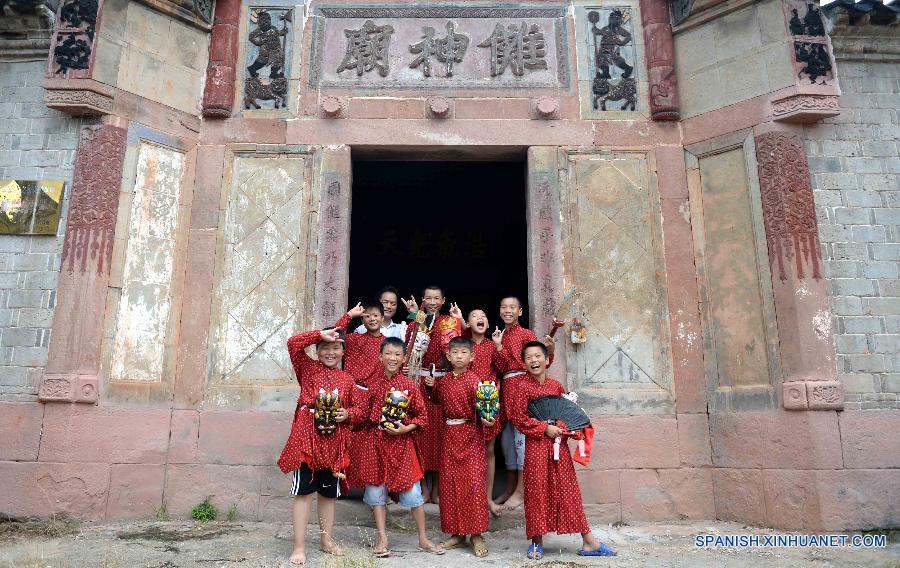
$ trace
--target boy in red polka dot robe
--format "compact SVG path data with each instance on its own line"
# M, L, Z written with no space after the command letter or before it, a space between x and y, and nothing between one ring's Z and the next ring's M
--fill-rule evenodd
M531 401L546 396L561 396L567 393L559 382L547 377L548 349L543 343L533 341L525 344L520 353L527 372L517 383L508 406L510 420L525 435L524 496L526 535L532 542L526 557L537 560L543 557L543 535L553 531L559 534L581 533L583 545L577 554L587 556L613 556L616 552L598 541L591 533L584 513L581 494L568 445L561 443L558 459L554 452L554 440L565 435L558 426L534 419L529 413L528 406Z
M433 401L440 406L445 426L441 455L440 514L442 531L453 536L442 545L446 549L466 546L466 536L471 535L471 543L477 557L485 557L489 552L482 534L489 527L489 512L486 486L484 482L486 474L485 444L499 433L499 423L492 419L484 419L477 413L475 393L482 378L469 369L474 359L474 344L470 338L456 337L449 341L448 358L452 371L439 379L427 377L424 382Z
M321 534L320 548L329 554L342 555L342 551L332 539L335 501L340 491L340 479L349 461L347 451L349 424L359 424L368 414L368 408L354 406L355 383L351 375L339 369L344 350L342 334L336 329L304 331L289 338L287 346L297 380L301 387L290 434L277 463L284 473L292 472L291 494L295 496L293 507L294 545L290 560L294 564L305 564L305 535L314 495L318 494L317 509ZM318 360L313 360L304 350L315 343ZM319 421L315 416L318 401L320 405ZM336 398L341 403L328 405Z

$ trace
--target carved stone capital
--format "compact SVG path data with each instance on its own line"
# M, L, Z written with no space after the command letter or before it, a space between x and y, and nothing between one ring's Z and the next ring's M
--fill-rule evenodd
M536 117L542 119L552 119L559 118L560 103L557 98L548 96L543 96L534 101L534 109Z
M96 404L98 397L99 378L95 376L47 374L43 377L38 393L38 397L41 402L60 402Z
M329 95L322 98L320 105L321 111L323 116L329 118L340 118L345 113L346 101L341 98Z
M817 94L793 94L772 101L772 116L775 121L794 123L809 123L816 122L825 118L839 115L841 111L837 95Z
M113 111L115 90L94 80L88 79L63 79L49 78L44 81L45 94L44 101L47 106L74 116L111 114Z
M808 409L807 392L805 381L792 381L782 383L782 393L783 407L788 410L804 410Z

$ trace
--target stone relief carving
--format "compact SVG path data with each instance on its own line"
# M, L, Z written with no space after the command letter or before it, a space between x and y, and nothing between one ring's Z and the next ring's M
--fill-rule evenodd
M680 116L679 111L678 88L674 64L674 44L669 15L669 9L667 0L641 0L640 5L649 88L649 103L652 120L678 120Z
M89 269L88 260L97 260L96 269L99 274L104 271L112 252L126 140L126 133L124 129L108 125L87 127L83 129L76 156L65 239L62 254L62 264L71 273L77 268L82 274Z
M246 69L247 74L244 85L244 108L261 109L260 101L272 101L274 109L285 108L288 90L287 65L287 56L289 45L290 24L293 20L293 10L257 9L251 8L250 15L251 24L256 26L248 35L249 46L247 60L253 59ZM264 81L260 76L260 71L268 67L268 81ZM273 14L281 25L277 27L273 20Z
M360 29L344 29L347 40L346 52L342 61L337 69L337 73L352 69L356 71L357 77L375 69L381 77L385 77L389 74L390 68L389 51L391 38L394 32L393 26L387 25L376 26L372 20L366 20Z
M637 98L636 82L633 76L635 57L631 9L624 7L613 8L588 8L587 20L590 24L590 45L592 53L590 60L590 69L593 79L591 87L593 109L602 111L613 110L636 110ZM607 107L608 102L622 102L616 109Z
M821 257L812 190L805 149L799 137L781 132L769 132L756 137L756 149L763 214L767 237L770 263L777 263L778 274L782 282L786 280L790 262L794 261L797 277L802 279L810 274L805 268L811 264L811 276L815 279L821 279Z
M505 28L502 23L497 23L492 34L477 46L490 49L491 76L495 77L503 74L507 68L511 69L513 74L517 76L523 76L526 69L547 69L546 54L546 44L543 33L538 25L522 22L519 26L511 25Z
M784 12L790 34L793 36L794 54L798 79L808 79L810 84L829 85L834 77L830 50L821 12L815 4L806 0L787 0L784 4Z
M418 68L421 64L424 77L431 77L432 73L431 64L431 57L435 57L440 62L445 64L445 77L452 77L454 63L462 63L469 44L469 36L455 32L455 24L449 20L446 24L446 35L442 38L434 38L435 31L433 27L424 27L422 41L409 46L410 53L419 54L410 64L410 68Z

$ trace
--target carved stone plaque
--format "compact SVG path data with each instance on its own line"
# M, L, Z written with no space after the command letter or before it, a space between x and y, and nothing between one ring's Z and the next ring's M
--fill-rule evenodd
M569 82L566 9L564 5L547 3L539 7L409 6L321 6L316 9L311 46L310 88L423 89L475 89L568 88Z
M21 234L56 235L61 212L64 187L64 181L37 180L8 180L0 180L0 234Z

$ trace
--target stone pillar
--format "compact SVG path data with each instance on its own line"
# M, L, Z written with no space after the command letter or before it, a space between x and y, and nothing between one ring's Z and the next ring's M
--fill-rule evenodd
M80 402L93 403L97 401L103 331L112 253L126 143L126 130L109 124L82 128L80 143L77 150L61 265L48 361L39 390L39 400L46 401Z
M207 118L226 118L231 116L235 97L235 83L238 48L239 27L241 4L240 0L217 0L215 10L214 20L210 42L209 57L202 108L203 116Z
M664 121L679 121L677 81L674 66L674 47L667 0L640 0L640 6L645 49L645 56L648 72L650 113L653 120Z
M541 342L548 332L555 316L562 319L571 317L569 313L557 313L566 302L563 278L563 266L561 225L561 205L557 147L540 146L528 148L527 226L528 291L530 302L530 325ZM566 383L566 353L568 324L556 336L556 351L550 375L561 382Z
M318 183L319 197L318 217L319 236L315 283L315 325L319 328L330 326L346 311L349 276L351 202L351 177L352 169L350 149L345 146L324 148L318 157L319 173Z
M798 135L789 132L773 131L757 135L755 139L762 206L772 278L783 380L783 406L788 409L839 409L843 407L842 384L837 381L832 326L826 283L822 273L822 261L812 189L804 144Z

